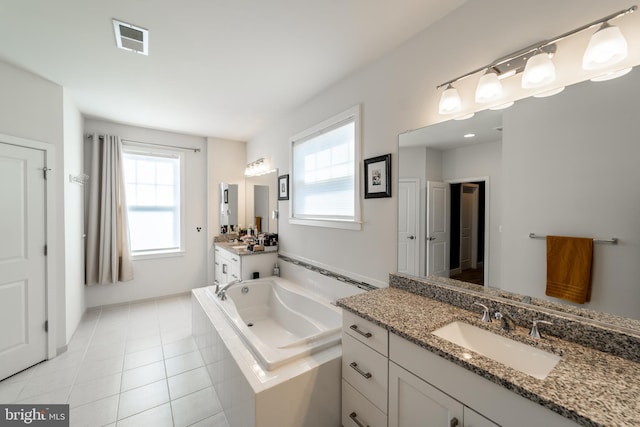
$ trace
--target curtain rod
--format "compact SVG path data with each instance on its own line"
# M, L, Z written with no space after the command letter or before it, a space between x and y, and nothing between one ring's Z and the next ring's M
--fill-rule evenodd
M122 142L128 142L136 144L156 146L163 147L173 148L191 151L197 153L201 151L201 149L196 147L187 147L172 145L155 143L140 141L125 139L123 137ZM86 137L91 137L93 134L86 134ZM99 138L103 138L105 135L98 135Z

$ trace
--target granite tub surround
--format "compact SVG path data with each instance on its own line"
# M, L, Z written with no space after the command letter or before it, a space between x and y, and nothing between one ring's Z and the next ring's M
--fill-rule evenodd
M553 303L544 304L542 300L538 300L541 304L533 305L520 302L521 296L509 293L509 298L505 298L505 291L461 282L452 279L431 277L423 279L397 274L390 274L390 287L402 289L412 293L430 298L468 310L475 311L480 309L473 302L478 302L488 306L492 315L496 310L508 314L519 326L530 328L533 320L538 319L553 322L552 326L540 325L542 335L553 335L559 338L615 355L636 362L640 362L640 321L616 317L578 308L568 310L565 306L561 308L566 311L558 311ZM613 323L605 322L602 316L615 317ZM590 313L589 317L578 315L579 312Z
M480 321L480 311L471 311L395 287L389 287L341 299L336 303L341 307L377 324L393 333L518 394L584 426L640 426L640 364L633 361L542 333L544 338L536 340L528 336L528 328L518 326L508 333L501 332L499 322L485 323ZM545 379L540 380L477 354L469 358L469 351L431 333L435 330L457 319L562 356L561 360Z

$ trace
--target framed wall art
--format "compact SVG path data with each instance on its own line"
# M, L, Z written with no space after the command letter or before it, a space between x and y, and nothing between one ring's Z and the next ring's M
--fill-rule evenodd
M391 197L391 154L387 154L381 156L370 158L364 160L365 190L365 199L372 198L378 198Z

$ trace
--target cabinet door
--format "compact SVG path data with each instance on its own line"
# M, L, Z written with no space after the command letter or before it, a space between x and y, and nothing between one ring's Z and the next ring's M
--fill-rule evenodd
M469 408L464 406L464 427L499 427L499 425L494 423L488 419Z
M459 402L392 362L389 362L389 410L388 415L389 427L463 427L463 405Z

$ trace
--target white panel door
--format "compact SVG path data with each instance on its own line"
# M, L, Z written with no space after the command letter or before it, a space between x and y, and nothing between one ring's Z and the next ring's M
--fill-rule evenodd
M45 155L44 151L0 143L0 237L0 320L0 380L16 373L47 358L47 335L43 328L46 317L46 296L45 271L46 267L45 246L45 183L44 179Z
M449 213L448 184L440 182L428 181L427 188L427 275L432 275L449 277Z
M388 423L389 427L414 427L418 426L437 427L463 426L464 408L462 404L394 363L389 362L389 418Z
M419 202L419 180L409 179L405 180L401 179L399 183L398 200L399 198L398 229L398 272L415 276L419 275L419 271L420 267L419 262L420 241L418 228L420 211Z
M460 224L460 266L462 270L473 268L477 268L477 242L478 220L478 202L479 186L476 184L470 184L466 183L461 186Z

